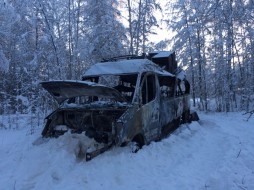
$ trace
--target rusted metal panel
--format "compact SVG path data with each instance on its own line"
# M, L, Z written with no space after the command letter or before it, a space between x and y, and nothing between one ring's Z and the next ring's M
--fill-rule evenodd
M150 142L153 140L159 139L158 138L160 134L159 117L159 103L158 99L154 99L154 100L144 105L140 108L141 114L142 127L144 131L144 135L145 139L146 142Z
M126 142L128 142L132 140L132 139L136 134L143 133L141 118L142 117L141 114L139 107L137 104L135 104L127 110L126 111L117 121L118 124L119 122L121 126L122 127L117 130L117 144L120 145Z

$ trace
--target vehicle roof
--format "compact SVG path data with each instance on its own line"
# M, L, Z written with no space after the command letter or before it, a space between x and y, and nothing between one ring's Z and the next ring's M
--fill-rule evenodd
M168 57L173 53L169 51L159 51L161 52L157 52L156 55L153 56L153 58L161 58Z
M151 71L156 73L160 75L171 76L173 77L174 75L164 70L160 67L151 61L147 59L132 59L128 60L123 60L112 62L104 62L93 65L84 73L83 77L88 77L104 75L113 75L136 74L144 72Z

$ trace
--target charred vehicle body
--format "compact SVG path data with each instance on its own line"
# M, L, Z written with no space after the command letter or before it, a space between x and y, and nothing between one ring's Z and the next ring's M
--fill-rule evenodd
M58 109L46 117L47 122L42 132L42 137L57 137L67 132L83 134L101 144L100 148L87 149L86 154L86 159L88 160L110 148L112 145L123 146L131 142L136 143L138 148L153 141L159 140L167 135L182 123L194 120L198 120L198 116L194 113L190 114L190 85L183 75L177 71L177 64L175 60L175 54L168 52L159 52L155 53L150 53L145 59L133 58L112 60L95 64L83 74L82 81L56 81L42 82L42 87L46 89L57 101L60 105Z

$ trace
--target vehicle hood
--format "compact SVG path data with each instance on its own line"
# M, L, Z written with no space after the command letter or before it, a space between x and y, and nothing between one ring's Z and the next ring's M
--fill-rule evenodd
M80 96L95 96L103 98L109 98L114 99L117 101L121 102L125 101L124 97L120 94L120 92L113 88L102 85L96 83L85 81L78 81L66 80L64 81L55 81L41 82L42 87L48 91L56 100L59 104L66 100L67 99Z

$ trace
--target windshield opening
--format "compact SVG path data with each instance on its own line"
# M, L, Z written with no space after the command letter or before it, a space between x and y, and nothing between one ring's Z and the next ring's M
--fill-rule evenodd
M124 74L126 75L106 75L91 77L83 78L84 81L95 82L99 84L105 85L109 87L113 88L119 91L121 95L125 98L127 102L131 103L135 92L136 83L137 83L138 74L134 74L128 75ZM93 96L92 101L97 101L99 100L98 97L94 97Z

